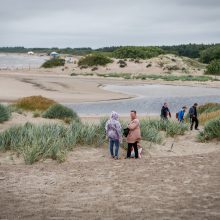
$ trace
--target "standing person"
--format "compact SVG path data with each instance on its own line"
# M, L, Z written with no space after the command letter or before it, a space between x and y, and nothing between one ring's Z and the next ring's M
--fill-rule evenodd
M184 115L186 111L187 107L185 106L181 107L183 108L178 112L178 121L180 122L184 122Z
M129 133L127 137L127 142L128 146L127 151L127 157L125 158L130 158L131 156L131 151L132 147L134 148L135 156L136 159L138 159L138 143L141 139L140 123L137 117L137 114L135 110L132 110L130 113L131 121L128 125L129 131Z
M118 154L119 150L119 146L122 139L121 126L120 122L119 121L119 117L118 113L113 111L111 114L110 118L106 123L105 128L107 136L109 140L109 145L110 153L112 157L113 158L118 159L119 155ZM115 153L114 150L114 145L115 147Z
M161 119L169 120L168 119L168 115L171 119L171 113L168 107L168 103L167 105L166 101L162 107L161 112Z
M198 104L197 103L193 103L195 104L189 109L190 122L191 124L190 128L192 131L194 123L195 121L195 130L199 130L198 127L199 124L197 112L197 108Z

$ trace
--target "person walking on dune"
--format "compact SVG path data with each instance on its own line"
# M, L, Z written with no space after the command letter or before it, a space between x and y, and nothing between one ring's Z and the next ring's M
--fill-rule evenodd
M171 113L168 107L168 103L167 105L166 101L162 107L161 112L161 119L169 120L168 119L168 115L171 119Z
M129 132L127 138L127 145L128 143L127 152L127 157L125 158L129 158L131 157L131 153L132 147L134 148L135 156L136 160L137 159L139 158L138 153L138 143L141 139L140 123L137 117L137 114L135 110L132 110L130 113L131 121L128 125Z
M195 104L189 109L190 123L191 124L190 128L192 131L193 127L193 126L195 122L195 130L199 130L198 128L199 122L198 117L196 116L198 116L197 112L197 108L198 104L197 103L193 103Z
M183 106L181 110L177 113L177 117L179 122L184 122L184 117L187 107L185 106Z
M119 117L118 113L113 111L111 114L110 118L106 123L105 128L107 136L109 140L109 145L110 153L112 157L113 158L118 159L119 157L119 146L122 139L121 125L119 121ZM114 149L114 145L115 147L115 152Z

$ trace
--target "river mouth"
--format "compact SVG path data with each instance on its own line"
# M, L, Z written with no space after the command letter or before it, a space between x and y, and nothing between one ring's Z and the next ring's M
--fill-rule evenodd
M111 111L116 111L122 115L126 115L132 110L136 110L139 114L154 115L160 115L160 111L162 106L164 102L168 102L171 112L175 113L185 105L189 107L193 105L196 101L199 105L211 102L220 102L220 89L216 88L193 87L189 86L184 86L164 85L158 84L148 85L105 85L102 89L113 92L122 93L135 97L130 99L111 101L102 101L89 103L71 104L67 104L65 105L75 110L79 115L84 116L92 116L109 115Z

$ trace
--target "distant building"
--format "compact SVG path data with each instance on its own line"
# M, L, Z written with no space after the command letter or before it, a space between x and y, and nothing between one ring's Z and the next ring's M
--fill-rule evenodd
M29 50L28 55L34 55L34 52L30 51Z
M55 58L61 56L56 52L51 52L50 55L50 57Z

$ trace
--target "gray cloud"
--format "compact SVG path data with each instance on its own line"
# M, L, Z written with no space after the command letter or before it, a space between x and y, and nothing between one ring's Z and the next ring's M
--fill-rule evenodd
M50 47L54 46L65 47L81 47L85 46L98 47L116 45L160 45L165 44L196 43L212 43L219 42L220 30L219 32L220 20L220 1L216 0L171 0L167 1L161 0L113 0L109 1L105 0L62 0L40 0L36 1L24 0L1 0L0 17L0 46Z

